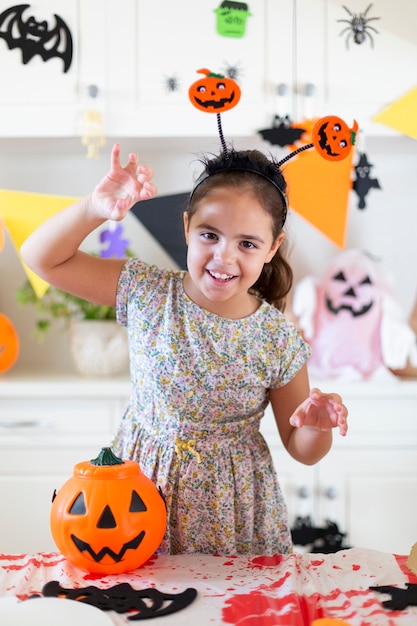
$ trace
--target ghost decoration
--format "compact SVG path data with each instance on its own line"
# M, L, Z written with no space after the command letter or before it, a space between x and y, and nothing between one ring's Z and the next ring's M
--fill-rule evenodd
M409 363L417 365L417 338L395 297L392 278L386 268L381 263L364 252L356 249L349 249L341 253L335 258L319 281L308 275L294 287L293 312L306 339L312 347L312 355L309 362L309 373L318 377L332 378L339 377L354 380L368 379L384 373L390 375L390 370L401 370Z

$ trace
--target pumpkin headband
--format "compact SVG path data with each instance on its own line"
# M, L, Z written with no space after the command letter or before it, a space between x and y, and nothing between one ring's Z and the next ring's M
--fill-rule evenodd
M283 226L284 226L288 210L288 200L285 192L286 186L285 180L280 169L283 164L303 151L313 148L325 159L336 161L346 158L355 142L358 129L358 125L355 119L352 129L341 119L335 116L329 116L319 119L313 128L312 137L312 142L296 149L279 161L271 158L268 165L250 158L244 151L237 151L228 148L223 133L220 113L231 109L239 102L241 94L240 86L231 78L214 73L207 69L201 69L196 71L206 76L193 83L190 87L188 92L191 103L198 109L205 112L216 113L218 131L222 149L222 154L211 160L203 159L205 168L194 184L190 197L204 180L218 173L234 170L256 173L269 181L279 192L284 202Z
M203 157L204 170L197 179L191 192L190 199L199 185L209 177L219 173L230 171L242 171L254 173L264 178L276 188L283 200L284 207L283 226L285 222L288 208L288 200L285 192L286 186L285 180L280 170L279 164L272 156L270 162L260 162L252 157L249 151L237 151L233 149L226 149L217 157L210 159Z

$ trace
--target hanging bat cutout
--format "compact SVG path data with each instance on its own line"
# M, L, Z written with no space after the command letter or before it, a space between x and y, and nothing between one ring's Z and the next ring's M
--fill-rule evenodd
M23 14L31 5L24 4L11 7L0 14L0 37L5 40L10 50L17 48L21 48L23 64L27 64L34 56L39 55L45 62L52 58L61 58L64 63L64 74L68 71L72 62L73 46L71 33L67 25L58 15L54 14L55 20L55 26L49 30L47 21L37 21L33 15L24 20Z
M363 210L366 206L365 199L371 188L381 189L378 179L370 178L370 171L373 166L368 160L366 153L361 153L360 156L359 161L353 170L355 170L356 178L353 183L353 189L357 194L359 198L358 208Z
M300 139L303 134L307 131L302 128L295 128L291 126L291 121L288 115L282 117L278 115L275 115L272 127L258 131L262 138L273 145L277 145L283 147L291 145L295 142Z
M391 595L391 599L382 602L383 607L389 610L403 610L409 606L417 606L417 584L406 583L406 589L388 585L374 586L369 587L369 589L380 593Z
M141 590L136 590L127 583L118 584L106 589L101 589L95 586L73 589L64 588L56 581L50 581L43 586L42 593L43 597L55 597L82 602L93 606L104 611L112 610L120 614L133 612L126 618L130 621L137 621L171 614L185 608L192 603L197 596L197 590L189 587L179 594L170 594L162 592L154 588L149 588ZM34 595L34 599L40 596Z

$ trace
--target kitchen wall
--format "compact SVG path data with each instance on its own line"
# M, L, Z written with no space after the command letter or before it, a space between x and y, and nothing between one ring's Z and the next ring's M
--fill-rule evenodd
M366 199L367 206L363 211L357 208L358 201L355 192L351 193L346 247L360 247L381 258L394 276L398 299L407 316L411 310L417 295L417 142L408 137L398 135L386 137L369 137L366 141L366 150L369 160L373 165L371 176L378 179L382 189L372 189ZM0 139L0 188L49 194L80 196L88 193L108 168L110 148L114 140L110 138L98 159L86 159L84 148L78 139L19 139ZM18 363L5 375L12 375L20 372L45 370L61 372L72 371L72 364L68 355L68 337L66 331L57 329L49 333L44 343L39 345L32 336L35 317L30 307L18 308L14 300L14 291L25 281L25 274L12 243L6 237L6 245L0 255L0 310L12 319L21 337L21 351ZM126 159L129 151L137 151L142 161L151 164L155 173L155 181L161 194L177 193L189 190L198 168L197 156L201 151L218 152L218 140L214 132L213 138L155 139L122 139L122 158ZM287 233L292 245L291 259L297 281L307 274L320 276L329 261L339 252L338 248L299 216L293 212L288 219ZM165 265L173 265L171 259L163 253L137 219L131 216L126 223L126 232L136 253L147 261ZM272 148L258 137L233 140L236 147L256 147L269 152ZM94 241L88 243L91 249Z

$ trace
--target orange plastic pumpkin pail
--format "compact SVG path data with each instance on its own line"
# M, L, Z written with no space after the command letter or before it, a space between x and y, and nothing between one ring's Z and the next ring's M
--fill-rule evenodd
M107 574L123 573L138 568L152 556L161 544L167 526L167 515L164 501L156 486L141 470L137 462L126 460L122 460L115 456L110 448L103 448L96 459L75 464L73 474L60 489L53 500L50 516L50 525L53 538L60 552L74 565L88 572Z

